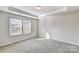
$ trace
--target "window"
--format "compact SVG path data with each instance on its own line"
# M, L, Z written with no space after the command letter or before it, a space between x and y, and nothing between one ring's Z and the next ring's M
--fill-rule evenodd
M10 18L10 33L11 37L13 35L21 35L22 33L22 20L15 18Z
M23 20L23 34L26 34L31 33L31 21L25 20Z
M19 35L31 33L31 21L27 20L24 20L16 18L10 18L10 26L9 24L10 30L10 36ZM22 26L23 26L23 27L22 28Z

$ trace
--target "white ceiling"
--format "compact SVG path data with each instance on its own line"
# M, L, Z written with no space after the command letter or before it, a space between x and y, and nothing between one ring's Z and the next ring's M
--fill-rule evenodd
M17 6L19 7L15 6L16 8L23 9L21 10L27 11L31 13L39 16L40 15L46 14L60 9L64 8L64 6L42 6L40 10L36 9L35 6Z
M8 8L10 7L17 8L16 11L17 9L22 10L26 12L28 12L35 15L39 16L44 15L48 15L55 14L60 13L58 14L63 13L77 11L79 11L79 6L41 6L43 7L39 10L34 7L36 6L0 6L0 10L9 11L10 11ZM14 10L13 12L15 12ZM12 12L13 11L11 11L11 12ZM21 13L20 12L20 14L21 14Z

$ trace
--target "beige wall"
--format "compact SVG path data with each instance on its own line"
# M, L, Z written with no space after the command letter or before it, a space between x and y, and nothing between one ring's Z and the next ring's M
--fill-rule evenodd
M15 42L27 39L34 37L38 36L37 35L37 20L35 19L30 18L26 17L22 17L17 15L12 14L3 12L0 12L0 46L4 45ZM9 17L16 17L22 19L30 20L32 23L32 33L24 35L13 36L9 36L9 24L8 20L9 22Z
M65 14L59 15L61 14L57 15L53 15L44 17L41 17L40 21L39 19L39 27L40 31L39 29L39 35L43 37L46 37L46 32L49 34L50 38L51 39L64 42L74 44L79 45L79 36L78 38L79 34L79 13L68 13L70 14Z

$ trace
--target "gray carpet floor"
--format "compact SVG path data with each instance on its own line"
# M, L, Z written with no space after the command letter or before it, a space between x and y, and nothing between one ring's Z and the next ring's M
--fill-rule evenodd
M0 48L0 52L3 53L78 53L79 51L79 47L75 45L65 43L53 40L54 39L43 39L43 40L39 38L33 38L33 39L21 41L21 42L11 44L1 47Z

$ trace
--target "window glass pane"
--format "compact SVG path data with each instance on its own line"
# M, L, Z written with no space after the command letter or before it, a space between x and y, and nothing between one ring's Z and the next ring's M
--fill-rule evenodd
M25 20L23 20L23 34L31 33L31 21Z
M22 20L20 19L14 18L10 18L10 35L18 35L22 34Z

